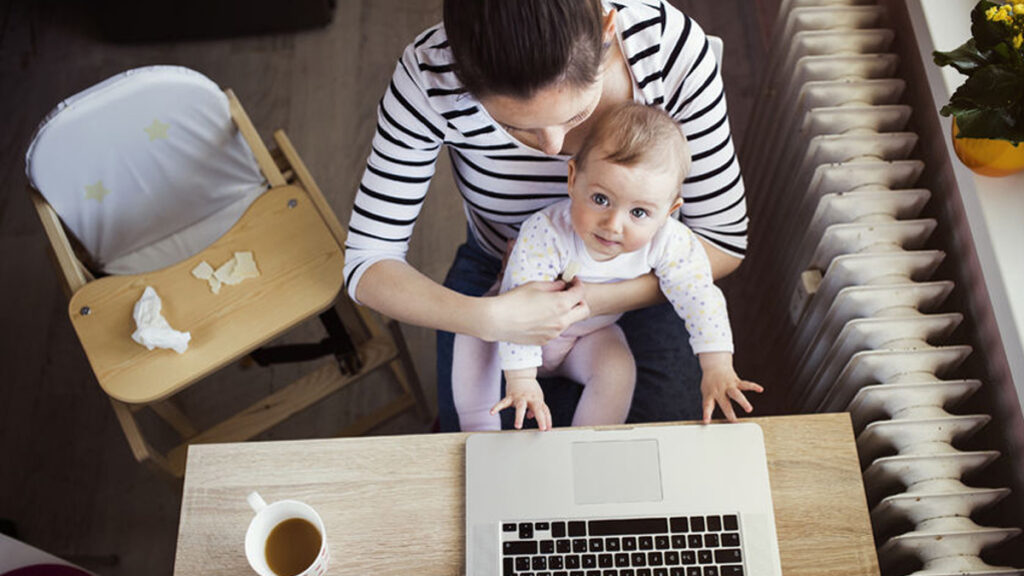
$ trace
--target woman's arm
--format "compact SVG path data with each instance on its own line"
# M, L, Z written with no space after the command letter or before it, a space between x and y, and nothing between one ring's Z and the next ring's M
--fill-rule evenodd
M363 275L357 289L357 297L360 302L386 315L402 322L430 328L472 335L487 341L506 341L520 344L541 345L560 334L572 324L589 316L590 312L584 297L583 286L577 281L568 286L562 281L529 283L495 297L473 297L462 295L435 282L402 260L383 260L372 265Z

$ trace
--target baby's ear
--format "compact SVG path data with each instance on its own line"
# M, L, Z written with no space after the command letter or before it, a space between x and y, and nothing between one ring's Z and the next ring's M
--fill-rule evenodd
M571 158L568 162L568 178L567 183L570 190L573 188L576 174L576 158Z
M669 214L673 213L680 209L684 202L682 197L677 197L671 206L669 210Z

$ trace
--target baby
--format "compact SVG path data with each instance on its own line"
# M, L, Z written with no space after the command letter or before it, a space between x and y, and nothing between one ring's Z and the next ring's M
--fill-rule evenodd
M702 370L703 420L709 422L716 403L730 420L734 420L733 400L749 413L753 410L743 391L762 392L760 385L739 379L732 366L733 345L724 297L714 284L707 255L694 233L670 215L681 206L680 188L690 166L689 145L675 121L664 110L628 102L609 111L596 121L579 152L569 163L568 184L569 198L535 214L523 223L502 279L502 292L533 281L565 280L604 283L634 278L654 271L662 291L686 324L692 349L698 356ZM604 315L579 322L542 347L501 342L497 346L506 381L506 396L486 409L500 394L500 382L494 381L488 344L464 335L456 336L453 387L462 430L500 429L499 410L515 407L515 428L521 428L525 417L535 418L539 429L550 429L551 415L536 377L554 375L564 376L585 385L571 425L623 424L627 416L635 383L635 364L623 334L616 322L619 315Z

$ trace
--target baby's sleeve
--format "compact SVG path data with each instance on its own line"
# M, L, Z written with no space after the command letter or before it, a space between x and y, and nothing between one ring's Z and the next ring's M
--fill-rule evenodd
M693 232L680 223L669 221L666 226L662 249L653 265L663 293L683 320L690 335L690 344L695 354L707 352L733 352L734 348L725 299L723 294L714 283L709 260L703 247Z
M523 223L505 269L501 289L502 293L533 281L551 281L557 279L565 266L565 254L557 232L547 214L540 212L532 216ZM503 370L510 370L535 367L542 365L541 347L500 342L498 348Z

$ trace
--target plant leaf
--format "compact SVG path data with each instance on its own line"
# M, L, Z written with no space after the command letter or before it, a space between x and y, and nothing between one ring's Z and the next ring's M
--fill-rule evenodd
M959 130L959 138L979 138L1008 140L1017 143L1024 141L1024 130L1015 125L1014 119L1003 112L995 110L971 110L963 111L956 115L956 120Z
M951 102L968 109L972 103L975 107L995 109L1009 109L1018 103L1024 95L1024 77L1007 68L994 65L989 65L978 70L966 79L961 87L957 89L951 98Z
M997 44L1004 41L1007 38L1008 32L1007 26L1001 22L995 22L987 20L985 13L989 8L1000 6L986 0L980 0L971 13L971 19L972 21L971 30L973 38L976 42L978 50L983 52L990 50Z
M978 69L989 63L985 56L978 51L974 39L972 38L954 50L946 52L933 51L933 59L936 64L940 66L951 66L961 73L968 76Z

